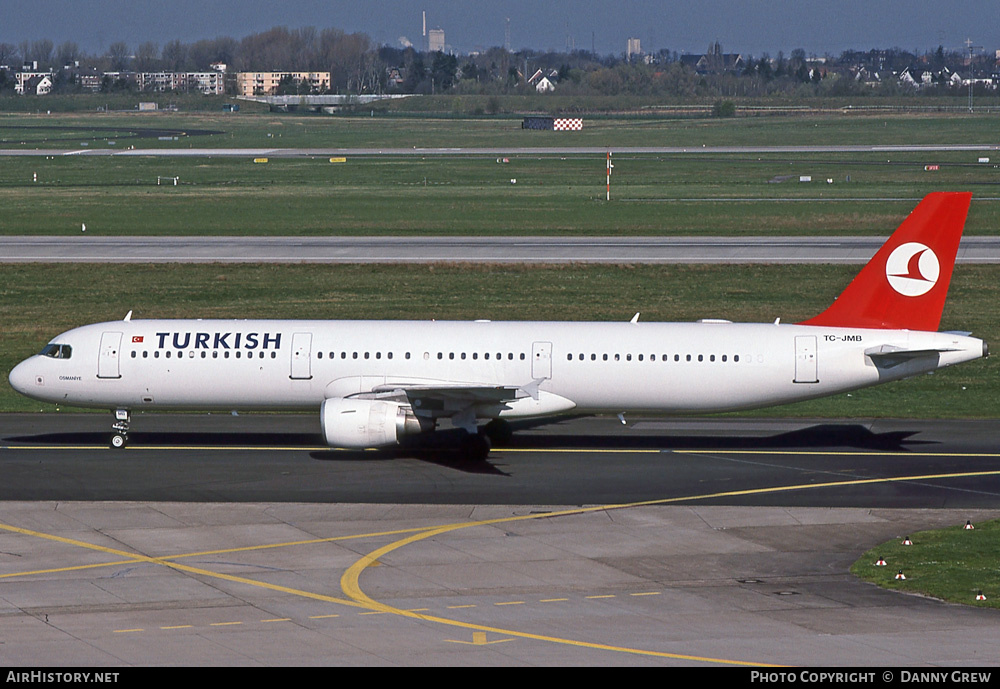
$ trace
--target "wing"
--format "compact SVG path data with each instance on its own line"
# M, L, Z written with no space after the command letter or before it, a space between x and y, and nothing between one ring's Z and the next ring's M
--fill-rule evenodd
M449 418L454 426L475 432L477 418L497 418L505 411L510 411L515 400L530 397L530 392L516 386L497 386L447 383L437 384L399 384L387 383L372 387L371 393L374 397L409 403L416 415L434 419ZM534 392L537 398L537 383L533 383Z

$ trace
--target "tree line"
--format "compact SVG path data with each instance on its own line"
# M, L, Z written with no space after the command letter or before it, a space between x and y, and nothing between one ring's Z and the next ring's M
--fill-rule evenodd
M597 55L587 51L543 52L526 49L514 52L496 47L468 56L424 52L411 47L378 46L364 33L348 33L336 28L273 28L238 39L226 36L186 43L175 39L163 45L148 41L134 46L122 41L112 43L101 55L86 54L71 40L57 46L49 39L0 44L0 65L8 65L8 72L18 71L22 63L37 63L38 68L56 71L57 90L72 90L72 77L58 77L66 64L104 72L209 71L214 63L224 63L229 71L330 71L332 93L502 94L532 92L530 77L540 70L566 95L624 95L676 97L746 97L832 95L894 95L904 89L892 75L914 65L968 72L965 54L940 48L920 54L896 48L844 52L838 56L809 57L804 49L795 49L788 55L740 55L738 63L722 53L720 45L709 46L702 64L696 68L689 57L667 50L631 59L624 55ZM997 66L984 56L976 57L981 72L994 73ZM0 90L13 87L11 75L0 72ZM944 83L936 92L950 92Z

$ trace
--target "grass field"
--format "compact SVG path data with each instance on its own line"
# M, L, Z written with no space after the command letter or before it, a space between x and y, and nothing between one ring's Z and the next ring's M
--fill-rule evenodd
M521 116L461 117L382 113L335 116L256 113L172 113L0 114L0 148L97 148L122 149L133 144L142 148L243 147L509 147L586 146L609 147L641 146L800 145L839 144L875 145L898 144L996 144L999 114L937 113L915 114L840 113L836 114L746 117L724 119L648 114L584 116L584 129L578 132L547 132L521 129ZM141 130L175 130L178 141L159 141L158 133L142 138ZM196 136L195 132L217 132Z
M404 235L414 233L440 235L576 234L581 235L720 235L888 234L927 192L943 190L972 190L976 196L966 230L968 234L993 234L1000 225L1000 167L978 163L976 153L894 154L745 156L615 155L611 203L606 202L604 155L563 157L552 155L509 156L509 163L498 163L495 157L352 157L342 164L319 159L285 158L258 165L249 158L6 157L0 166L0 234L75 234L85 222L89 232L108 235L207 234L240 235ZM812 177L812 183L799 183L800 174ZM941 169L925 171L931 162Z
M0 370L8 371L16 362L36 352L57 333L84 323L120 319L131 309L137 318L310 318L556 320L628 320L638 310L643 321L690 321L711 316L758 322L802 320L824 309L858 270L849 266L519 266L129 265L6 265L0 296ZM995 384L1000 363L994 358L855 393L768 410L774 415L872 417L1000 417L1000 389ZM1000 326L995 317L995 306L1000 300L1000 267L962 266L956 270L941 329L969 330L991 342L1000 342ZM52 409L14 394L4 377L0 385L0 411Z
M885 588L927 595L943 600L981 607L1000 608L1000 581L996 575L996 565L1000 551L1000 521L991 521L974 525L974 530L966 530L962 522L946 529L909 534L912 545L904 546L901 538L883 544L865 553L850 569L855 575ZM982 591L986 601L976 601L975 596ZM905 579L896 581L895 576L902 569ZM875 564L881 557L887 563L881 567Z

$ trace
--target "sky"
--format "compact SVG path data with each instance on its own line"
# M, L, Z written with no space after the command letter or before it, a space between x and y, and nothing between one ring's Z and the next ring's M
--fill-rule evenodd
M510 20L511 49L565 50L567 45L604 54L624 54L628 37L640 38L643 51L703 52L717 40L725 52L759 55L802 48L810 55L839 55L843 50L898 47L922 52L943 45L946 50L964 50L967 38L990 54L1000 48L1000 0L893 0L744 0L575 0L346 0L29 0L0 0L0 42L14 43L49 38L55 45L72 40L88 53L101 54L112 42L123 41L133 48L149 40L161 46L175 38L185 42L226 35L238 38L276 26L328 28L366 33L379 44L399 46L401 37L422 48L421 11L427 12L427 28L443 28L447 44L458 54L504 44L506 19Z

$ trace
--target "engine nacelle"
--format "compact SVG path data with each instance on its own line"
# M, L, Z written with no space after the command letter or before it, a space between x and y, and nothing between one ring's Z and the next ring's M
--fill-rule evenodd
M431 421L422 421L414 415L410 406L390 401L334 397L326 399L321 405L321 423L325 441L329 446L358 449L389 446L397 443L402 436L428 430L433 426Z

